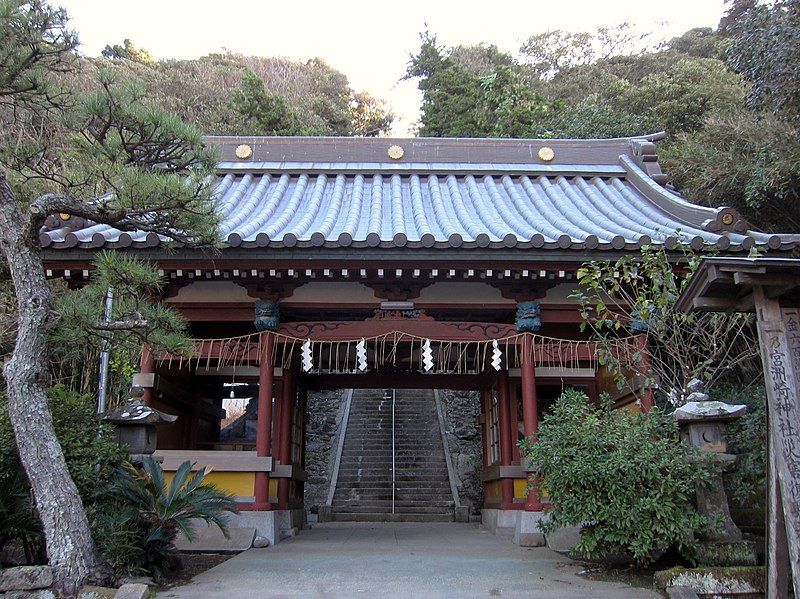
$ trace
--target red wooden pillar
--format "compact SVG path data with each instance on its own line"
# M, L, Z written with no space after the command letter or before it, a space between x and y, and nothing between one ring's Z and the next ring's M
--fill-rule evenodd
M524 433L527 438L538 430L538 422L535 371L532 353L532 337L525 333L522 338L521 379ZM542 505L538 497L538 491L533 485L528 494L525 506L525 511L542 511Z
M512 444L513 453L512 458L512 463L520 464L520 453L518 445L519 437L519 420L518 416L519 410L519 400L518 396L519 380L508 378L509 414L511 429L513 443Z
M647 343L647 334L636 335L636 342L637 348L642 357L638 368L640 375L650 379L650 358ZM642 411L646 414L655 404L654 392L650 386L642 390L639 401Z
M499 409L500 460L500 466L507 466L511 464L513 456L513 447L511 434L508 383L506 371L502 371L498 376L496 383L498 389ZM509 478L501 478L502 509L510 509L513 502L514 491L513 490L513 480Z
M279 420L280 436L280 444L277 452L281 464L289 464L291 460L292 432L292 419L294 412L295 386L293 372L287 368L284 372L281 399L281 411ZM278 503L279 509L288 509L290 478L280 478L278 482Z
M273 385L273 341L271 333L264 333L260 357L259 388L258 393L256 450L257 456L265 457L270 455L271 445L272 407ZM269 500L269 488L270 478L268 472L255 472L255 510L268 511L272 509Z
M144 374L153 374L155 371L155 358L150 350L149 345L145 343L142 347L142 351L140 359L140 372ZM154 396L153 387L143 387L142 401L145 405L150 406L152 405Z
M275 397L272 419L272 430L271 445L273 449L273 457L276 461L280 461L281 457L281 420L283 408L283 391L285 383L285 379L281 376L275 383L274 387Z

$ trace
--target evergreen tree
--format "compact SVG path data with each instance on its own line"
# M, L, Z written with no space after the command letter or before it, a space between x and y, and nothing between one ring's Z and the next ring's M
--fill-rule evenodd
M82 96L60 86L58 75L75 71L77 38L67 27L67 14L38 0L0 0L0 248L7 262L16 297L17 327L14 349L3 368L7 387L8 413L19 452L41 520L56 589L66 595L73 595L88 580L102 578L102 570L81 498L67 468L47 402L49 346L47 332L59 320L42 264L39 231L46 218L60 214L76 216L125 230L146 230L195 246L216 241L209 175L216 156L204 146L201 134L151 103L137 85L120 83L109 73L99 72L94 92ZM133 319L115 324L119 327L137 328L144 324Z

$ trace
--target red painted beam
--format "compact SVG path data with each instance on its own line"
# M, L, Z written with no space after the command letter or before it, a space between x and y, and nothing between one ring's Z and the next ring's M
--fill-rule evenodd
M271 448L272 405L273 393L273 372L272 361L273 346L271 338L268 334L261 349L258 401L257 408L257 427L256 450L257 456L269 456ZM254 485L255 505L256 510L270 511L271 507L269 499L269 474L265 472L256 472Z
M251 323L254 318L253 304L248 302L224 303L167 302L168 306L175 309L189 322L236 322ZM435 303L415 302L415 308L432 313L446 311L495 312L502 311L513 312L516 308L512 303L497 303L476 305L467 303ZM547 324L578 324L583 321L576 305L568 304L542 305L542 321ZM348 310L369 311L378 309L379 299L372 303L342 304L333 307L346 314ZM286 303L287 308L301 310L310 310L329 309L333 306L329 304L304 302L306 303Z

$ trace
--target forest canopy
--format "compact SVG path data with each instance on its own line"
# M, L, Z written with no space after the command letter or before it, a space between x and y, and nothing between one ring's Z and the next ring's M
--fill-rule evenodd
M630 136L665 131L668 138L659 144L659 154L672 186L698 204L734 206L755 225L767 230L800 231L800 137L797 128L800 117L799 72L795 66L800 62L800 1L791 0L763 3L753 0L732 0L717 29L696 28L668 41L655 40L653 35L637 33L629 23L583 32L549 31L528 37L513 56L489 42L477 45L445 47L430 30L421 33L420 49L410 57L405 77L416 79L423 96L418 135L426 136L538 138L601 138Z
M352 89L346 76L318 58L303 62L280 57L256 57L230 53L218 53L191 60L154 60L147 50L138 47L127 38L122 44L107 45L99 58L82 58L77 77L82 88L90 89L96 69L104 69L118 74L126 80L141 81L149 98L207 134L374 136L387 133L394 118L386 103L364 91Z

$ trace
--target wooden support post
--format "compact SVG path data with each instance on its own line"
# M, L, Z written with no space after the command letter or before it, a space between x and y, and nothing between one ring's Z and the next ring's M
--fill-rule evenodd
M532 340L531 335L525 333L522 337L521 360L521 376L522 398L524 433L527 438L538 430L537 398L536 393L535 368L533 363ZM538 490L535 486L531 486L524 509L528 511L541 511L543 507L538 496Z
M271 445L272 410L273 388L273 338L269 332L263 335L260 357L257 415L256 455L262 457L270 455ZM255 472L255 510L268 511L272 509L269 499L269 488L270 478L268 472Z
M776 447L770 431L768 439L767 456L767 523L766 574L767 596L779 599L788 599L789 593L788 569L786 565L789 561L784 514L781 495L780 483L777 479L777 469L774 464Z
M652 378L650 371L650 359L646 334L636 335L636 342L638 350L641 354L642 358L639 364L639 374L649 380ZM641 391L639 402L643 413L647 414L651 408L655 405L655 397L652 389L649 385Z
M281 399L281 413L279 421L280 443L277 454L281 464L291 464L292 430L292 423L294 412L295 388L293 372L287 368L284 372ZM290 478L281 478L278 482L278 509L288 509Z
M510 423L508 388L507 372L503 371L497 376L496 385L498 390L499 408L500 461L500 466L506 466L511 464L512 460L513 450ZM502 505L503 509L510 509L513 502L513 481L508 478L501 478Z
M149 345L145 343L142 347L142 351L140 359L140 372L144 374L153 374L155 371L155 358L150 350ZM153 387L144 387L143 389L142 400L145 405L152 406L154 397Z
M512 444L513 453L512 458L512 463L520 464L520 452L518 444L519 440L519 399L518 395L519 383L519 379L508 379L509 410L509 414L511 429L513 443Z
M767 461L770 466L768 485L768 518L767 597L788 598L788 566L790 564L795 597L800 596L800 399L797 394L800 387L800 316L797 309L781 309L779 300L770 298L762 286L755 286L753 290L768 403L769 446L770 450Z
M285 378L281 377L275 381L274 387L275 397L272 418L272 428L271 445L273 449L273 456L277 464L281 459L281 420L283 409L283 393Z

